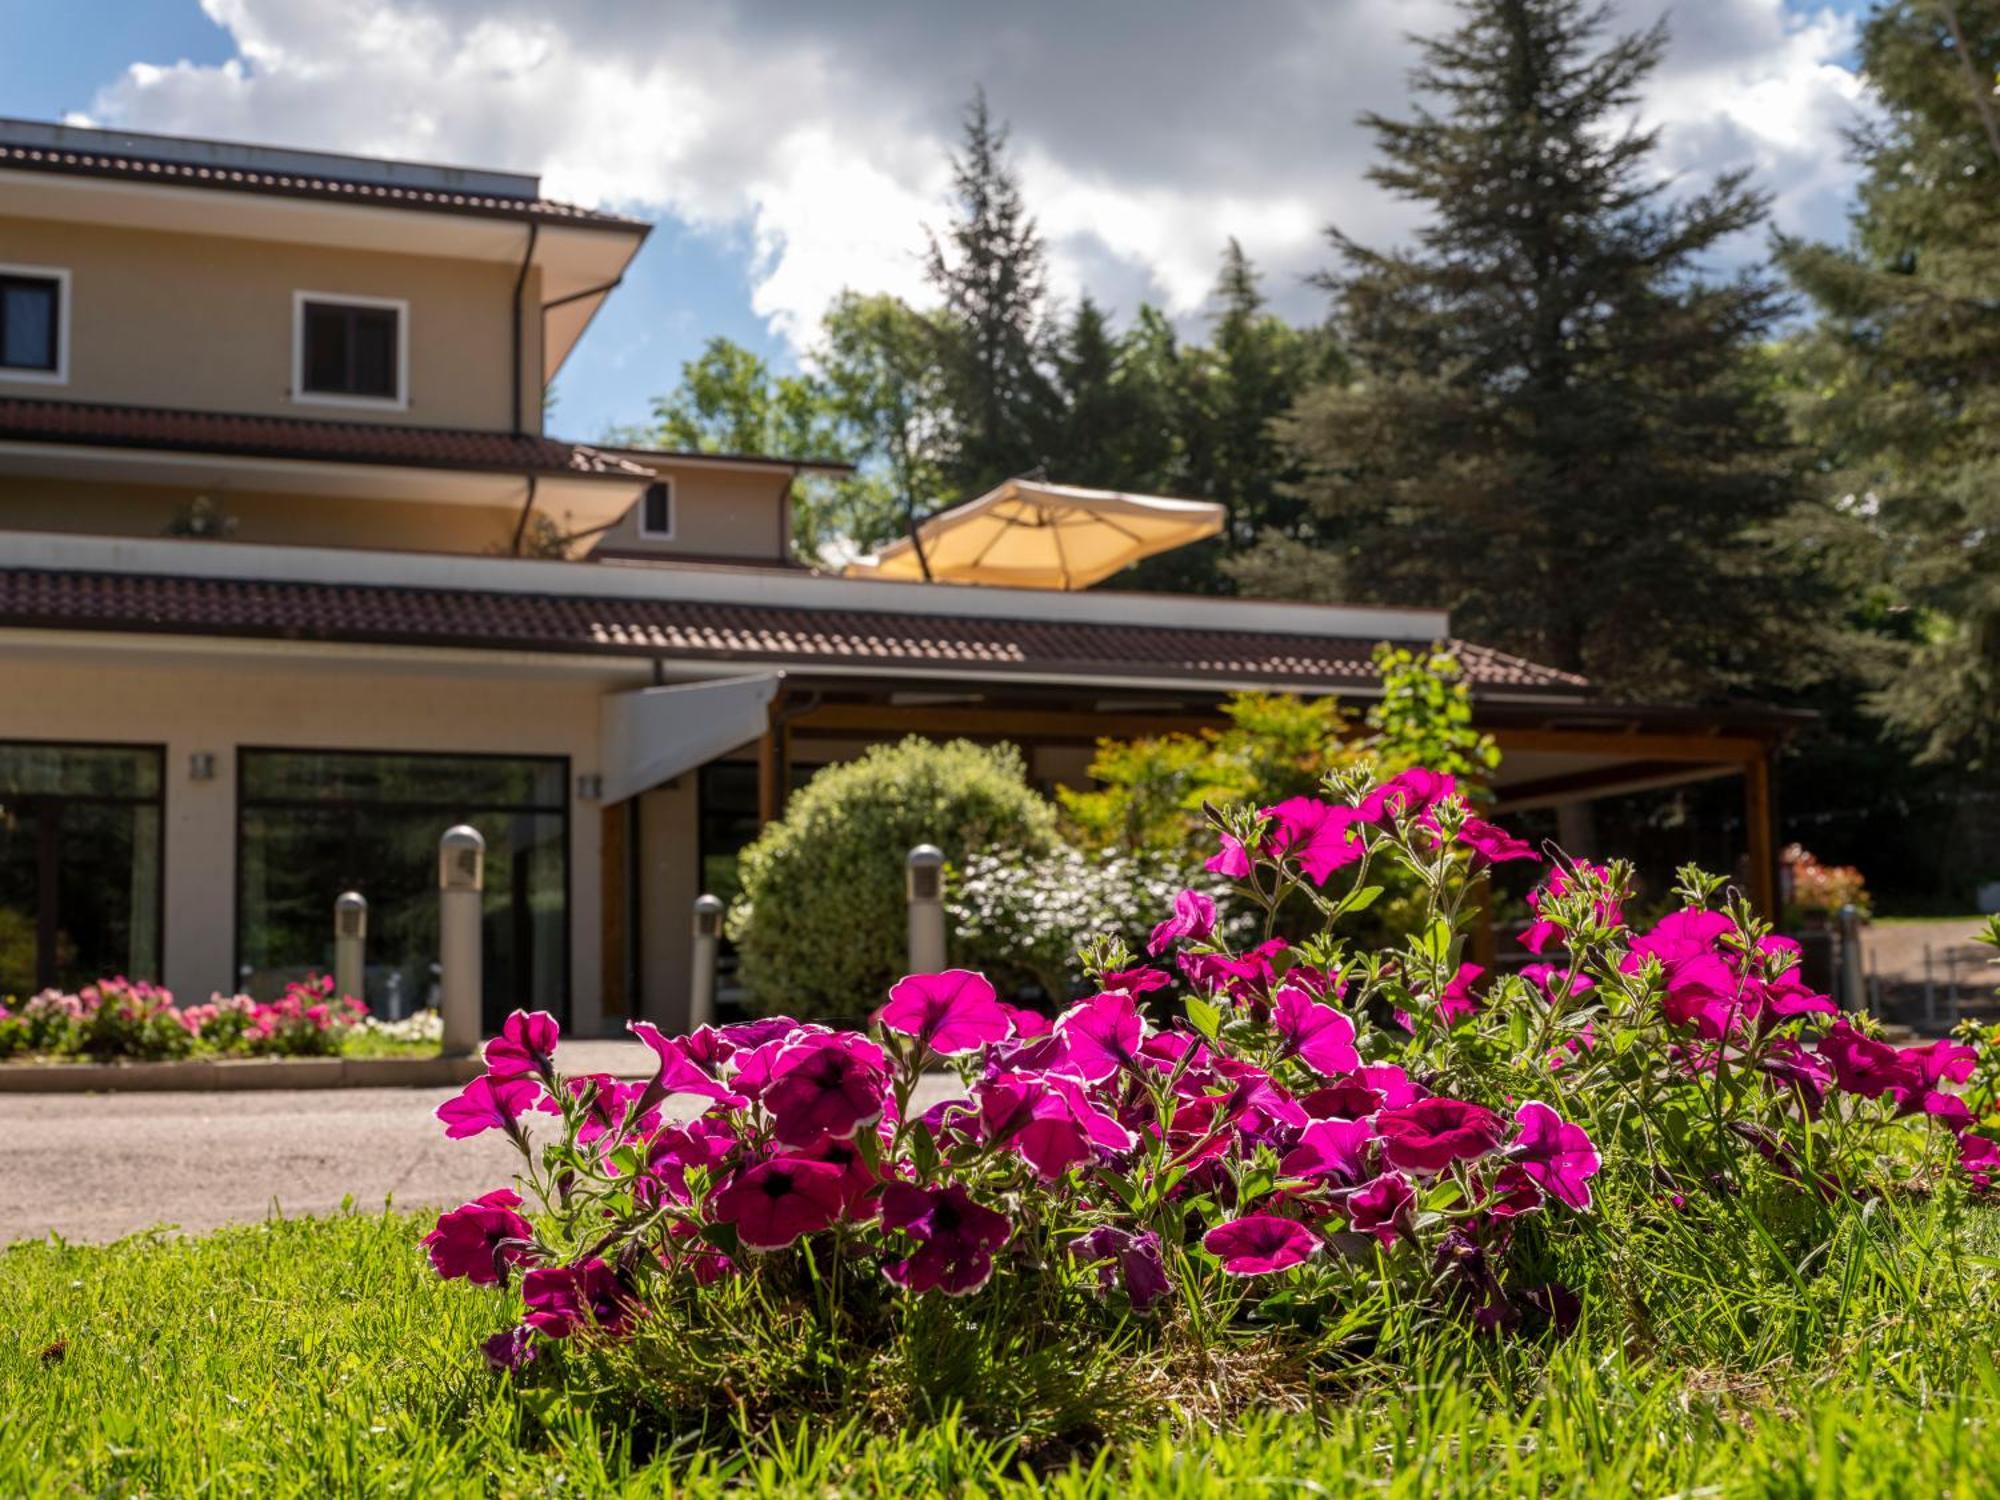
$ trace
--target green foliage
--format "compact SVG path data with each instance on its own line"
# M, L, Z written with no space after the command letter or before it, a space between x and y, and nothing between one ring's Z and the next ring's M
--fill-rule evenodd
M880 1004L889 985L907 971L904 857L917 843L935 843L955 866L972 854L992 849L1045 850L1054 838L1054 810L1028 786L1020 753L1011 746L981 746L963 740L940 744L912 737L897 745L875 745L856 760L824 769L790 798L783 818L767 828L739 859L744 893L729 919L741 956L743 978L760 1010L828 1020L860 1018Z
M1381 154L1371 179L1429 213L1410 247L1378 251L1332 230L1342 268L1328 276L1335 333L1361 374L1315 388L1279 428L1301 462L1322 548L1304 558L1294 538L1230 567L1247 591L1447 606L1467 635L1591 677L1608 690L1655 699L1712 692L1753 677L1786 638L1789 561L1751 528L1784 512L1798 491L1770 383L1752 356L1784 309L1779 287L1760 272L1714 281L1700 271L1711 249L1763 221L1766 199L1729 173L1699 191L1667 195L1655 133L1623 126L1666 46L1664 29L1601 41L1605 12L1577 0L1471 0L1452 32L1425 40L1412 86L1431 100L1402 120L1367 114Z
M1843 247L1780 241L1780 263L1820 310L1819 326L1791 352L1795 411L1802 431L1824 457L1819 501L1799 522L1809 539L1839 564L1857 607L1845 621L1845 642L1876 689L1872 707L1936 761L1991 766L2000 755L2000 444L2000 322L1993 314L1993 289L2000 280L2000 104L1991 91L2000 66L2000 5L1992 0L1892 0L1876 9L1862 32L1859 61L1877 107L1853 138L1863 174L1849 243Z
M1365 715L1366 738L1336 698L1259 693L1235 694L1222 705L1228 727L1121 741L1101 740L1089 772L1096 786L1087 790L1057 789L1068 833L1087 848L1162 855L1189 867L1194 848L1206 848L1204 806L1269 806L1291 797L1315 794L1329 771L1372 764L1385 774L1421 764L1477 785L1499 765L1499 753L1490 736L1473 729L1471 695L1456 657L1440 646L1420 652L1384 643L1373 653L1382 693Z

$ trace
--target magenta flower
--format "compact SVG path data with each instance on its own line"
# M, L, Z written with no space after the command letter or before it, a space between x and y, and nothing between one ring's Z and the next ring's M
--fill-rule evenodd
M1485 973L1482 965L1463 963L1438 999L1435 1011L1437 1018L1448 1026L1478 1013L1480 1006L1470 986Z
M1386 1156L1392 1165L1413 1171L1440 1172L1456 1161L1476 1159L1495 1149L1504 1131L1500 1120L1491 1110L1477 1104L1433 1096L1396 1109L1382 1109L1375 1117L1376 1128L1384 1143Z
M918 1294L937 1288L949 1296L965 1296L981 1288L991 1276L994 1252L1005 1245L1013 1229L1007 1217L972 1200L963 1187L956 1184L930 1190L895 1181L887 1185L882 1192L882 1227L904 1233L918 1241L917 1249L905 1258L884 1265L884 1274L893 1284Z
M1204 867L1208 872L1232 879L1246 879L1250 873L1251 865L1248 851L1241 840L1232 835L1222 834L1219 851L1204 862Z
M1580 1212L1591 1208L1590 1178L1601 1169L1601 1156L1582 1127L1563 1120L1553 1108L1536 1100L1523 1103L1516 1111L1517 1134L1507 1156L1553 1198Z
M1534 860L1538 858L1531 845L1496 825L1476 817L1468 817L1460 827L1458 839L1473 850L1475 868L1482 862L1494 864L1525 859Z
M740 1242L751 1251L766 1252L788 1248L804 1235L826 1230L841 1217L846 1199L843 1168L835 1164L793 1156L777 1156L756 1164L735 1175L710 1201L715 1220L735 1225Z
M1053 1025L1051 1018L1036 1010L1011 1005L1003 1002L1001 1008L1010 1024L1012 1037L1015 1041L1029 1041L1048 1036L1052 1033Z
M1301 1102L1309 1116L1316 1118L1358 1119L1371 1116L1383 1109L1398 1109L1423 1097L1423 1090L1410 1081L1404 1070L1391 1064L1361 1068L1352 1077L1307 1095Z
M1506 1220L1539 1210L1545 1201L1545 1194L1536 1180L1519 1164L1509 1163L1502 1166L1477 1193L1478 1205L1491 1220Z
M1696 908L1677 911L1662 918L1649 933L1633 937L1629 945L1629 953L1639 958L1655 955L1663 964L1694 956L1718 953L1720 937L1734 929L1734 923L1723 913Z
M1399 817L1420 817L1445 797L1456 792L1455 779L1450 775L1415 766L1398 774L1383 782L1366 796L1355 811L1358 821L1378 824Z
M875 1123L883 1114L888 1062L880 1048L854 1033L812 1035L787 1042L771 1064L769 1081L762 1090L762 1102L775 1119L774 1137L784 1146L807 1147L826 1139L850 1139L859 1128Z
M577 1136L578 1145L590 1145L609 1136L615 1136L625 1124L629 1109L648 1092L647 1087L636 1083L626 1084L608 1074L599 1073L572 1076L565 1081L568 1090L583 1110ZM657 1124L657 1113L649 1111L645 1116L633 1109L632 1122L635 1132L643 1135Z
M1377 1177L1349 1195L1346 1200L1349 1226L1354 1232L1373 1234L1384 1246L1393 1244L1397 1237L1409 1230L1416 1197L1415 1189L1409 1178L1401 1172L1388 1172Z
M1123 991L1136 997L1165 988L1171 983L1170 976L1160 969L1141 966L1126 970L1106 971L1100 976L1099 986L1102 991Z
M560 1027L555 1018L546 1011L528 1012L517 1008L503 1023L500 1035L487 1041L482 1052L489 1077L501 1079L535 1076L547 1081L552 1079L554 1056L560 1037Z
M1973 1183L1975 1191L1985 1192L2000 1184L2000 1143L1984 1136L1968 1131L1958 1136L1959 1163Z
M523 1078L497 1079L484 1075L472 1081L457 1095L438 1106L434 1116L444 1123L446 1139L466 1139L491 1129L500 1129L520 1140L519 1117L533 1109L553 1110L539 1083Z
M663 1200L686 1205L691 1199L687 1175L689 1168L712 1169L723 1164L741 1144L733 1132L719 1121L703 1117L659 1131L649 1143L636 1188L643 1200L653 1204Z
M1306 1226L1296 1221L1266 1214L1252 1214L1228 1221L1209 1230L1203 1240L1203 1248L1220 1260L1223 1272L1238 1276L1270 1274L1301 1264L1320 1248L1320 1242Z
M1366 850L1361 838L1351 831L1358 818L1355 809L1300 795L1262 810L1273 824L1266 838L1267 851L1275 857L1291 857L1314 885L1323 886L1336 870L1360 860Z
M890 989L888 1002L877 1011L875 1019L885 1030L908 1036L940 1056L957 1056L1009 1037L1012 1027L1007 1010L998 1002L994 987L982 974L954 968L940 973L907 976Z
M645 1108L658 1103L673 1094L691 1094L740 1108L746 1101L717 1080L693 1059L690 1045L694 1038L672 1039L664 1036L655 1024L644 1021L629 1022L627 1029L657 1057L655 1076L644 1090ZM721 1034L710 1031L704 1039L711 1044L720 1040Z
M595 1257L578 1265L534 1268L523 1275L524 1324L551 1338L561 1339L578 1330L592 1328L615 1337L624 1333L638 1313L631 1291L606 1262Z
M1367 1155L1376 1135L1373 1123L1364 1119L1323 1118L1311 1120L1299 1134L1297 1144L1282 1159L1280 1169L1284 1176L1299 1178L1329 1178L1346 1185L1358 1184L1368 1176Z
M489 1368L495 1372L518 1372L536 1357L538 1351L533 1341L533 1327L524 1323L485 1339L481 1345L482 1353Z
M1107 1291L1121 1280L1133 1311L1143 1312L1172 1288L1165 1269L1158 1235L1151 1230L1134 1232L1107 1225L1098 1227L1072 1241L1069 1251L1078 1262L1098 1265L1100 1289Z
M532 1248L533 1225L517 1211L522 1201L518 1194L502 1187L439 1217L435 1228L421 1239L435 1272L443 1279L465 1278L474 1285L499 1285L505 1283L509 1269L526 1261Z
M1146 1028L1132 995L1121 991L1105 992L1072 1006L1057 1021L1053 1032L1063 1045L1063 1066L1090 1084L1100 1082L1121 1070L1134 1067Z
M1355 1031L1352 1021L1331 1006L1321 1003L1305 990L1290 984L1278 988L1273 998L1272 1025L1284 1040L1284 1056L1296 1056L1321 1076L1342 1077L1360 1066L1360 1057L1354 1045Z
M1548 897L1563 895L1584 878L1597 882L1608 882L1609 870L1586 861L1576 861L1572 869L1559 866L1551 871L1543 884L1530 893L1526 900L1538 919L1522 933L1521 943L1531 951L1540 955L1550 943L1566 938L1566 930L1542 914L1543 903ZM1624 915L1621 907L1611 894L1599 894L1594 904L1592 915L1600 925L1610 927L1622 924Z
M1192 890L1183 890L1174 897L1173 916L1155 926L1148 941L1148 955L1156 956L1180 941L1202 942L1212 933L1217 915L1214 900L1203 893Z

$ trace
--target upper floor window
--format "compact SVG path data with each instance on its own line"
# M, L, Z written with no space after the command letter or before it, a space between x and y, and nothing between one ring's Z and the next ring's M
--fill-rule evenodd
M67 353L68 271L60 269L0 264L0 379L60 383L67 379Z
M645 491L640 510L640 535L650 539L670 539L673 534L673 493L670 481L661 480L650 484Z
M408 305L405 301L302 292L295 294L295 399L335 404L407 407Z

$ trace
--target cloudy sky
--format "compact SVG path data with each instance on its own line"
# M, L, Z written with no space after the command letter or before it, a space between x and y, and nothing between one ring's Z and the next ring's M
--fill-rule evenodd
M1304 276L1323 261L1322 226L1386 240L1409 228L1409 211L1364 181L1371 146L1355 115L1404 108L1409 34L1446 21L1451 0L1020 0L1005 6L906 0L0 0L0 114L537 171L550 195L636 212L659 223L635 269L561 376L555 426L575 437L638 418L706 337L722 332L789 362L807 345L824 304L844 286L924 296L918 264L926 226L944 220L947 155L964 102L980 84L1012 127L1018 162L1065 297L1085 287L1120 313L1151 299L1194 328L1224 239L1236 235L1265 270L1274 301L1301 319L1318 309ZM1691 178L1746 165L1774 195L1784 229L1837 235L1850 179L1840 139L1861 98L1851 58L1860 0L1616 0L1621 24L1646 25L1666 10L1675 41L1644 108L1666 130L1664 167Z

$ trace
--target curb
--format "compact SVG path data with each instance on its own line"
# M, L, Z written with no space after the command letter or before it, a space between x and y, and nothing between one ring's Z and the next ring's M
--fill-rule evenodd
M308 1090L362 1087L441 1087L466 1083L484 1071L479 1056L411 1058L329 1058L201 1060L185 1062L117 1062L98 1064L25 1064L0 1067L0 1094L61 1094L95 1092L172 1091Z

